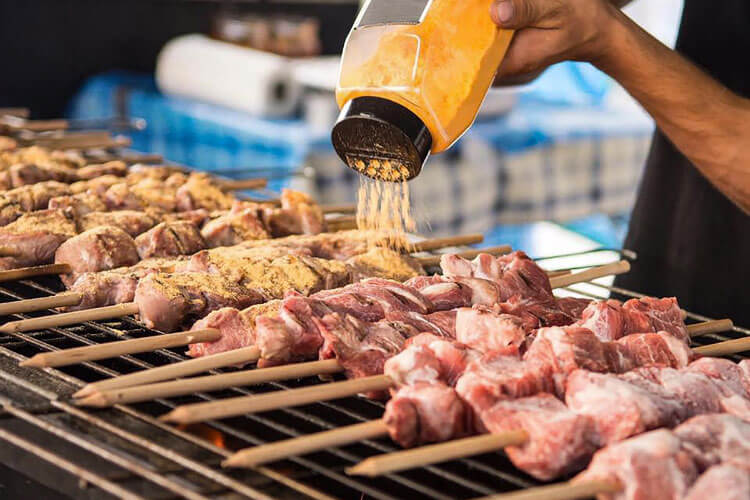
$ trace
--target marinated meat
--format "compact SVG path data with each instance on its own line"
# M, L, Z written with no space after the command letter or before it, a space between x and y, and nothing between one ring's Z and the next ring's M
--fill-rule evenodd
M55 254L55 262L67 264L71 268L71 272L60 277L67 286L71 286L81 273L99 271L134 265L140 260L138 255L134 240L122 229L112 226L100 226L82 233L69 239L60 245Z
M158 221L153 217L144 212L128 210L116 210L109 212L92 212L81 216L78 220L78 229L82 232L102 226L112 226L120 228L132 237L135 237L147 231L156 225Z
M182 221L163 222L153 227L136 238L135 242L140 258L166 257L182 255L190 255L206 248L206 244L197 227L193 223Z
M189 273L157 274L150 274L139 281L135 293L134 300L139 306L140 318L148 327L167 332L174 331L180 326L193 321L223 307L231 307L242 309L265 301L264 297L257 291L245 288L228 281L217 275Z

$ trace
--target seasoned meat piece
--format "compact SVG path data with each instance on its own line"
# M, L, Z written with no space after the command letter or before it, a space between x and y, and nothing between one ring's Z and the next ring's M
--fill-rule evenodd
M55 197L49 200L48 209L62 209L69 210L78 218L93 212L102 212L107 210L106 204L102 201L100 197L88 192Z
M18 219L0 229L0 245L7 254L0 258L0 269L4 270L50 263L54 258L55 253L61 244L77 234L75 222L63 210L40 210L21 215Z
M194 324L192 330L211 328L218 329L221 333L221 339L210 343L191 344L189 351L190 356L196 357L229 351L243 347L252 346L256 344L255 327L256 318L262 315L271 316L278 314L281 301L275 300L255 305L243 310L227 307L212 312Z
M407 280L424 274L424 270L417 260L411 257L392 250L387 248L379 247L375 247L362 254L350 258L346 261L354 270L354 281L359 281L360 279L376 277L390 279L402 282Z
M148 207L140 197L135 194L128 184L119 178L119 183L110 185L103 194L102 198L110 211L119 210L143 211Z
M103 198L108 189L114 185L123 183L123 178L111 174L109 175L104 175L89 180L76 182L70 185L71 193L75 194L87 192Z
M76 170L66 166L52 165L43 167L32 163L20 163L9 167L9 168L0 172L0 185L4 189L11 189L46 181L56 181L66 183L76 180Z
M267 240L270 236L263 223L260 216L260 205L237 201L229 212L211 221L207 222L201 231L202 235L211 247L215 247L236 245L248 240Z
M91 212L80 217L78 223L80 231L86 231L100 226L107 225L120 228L132 237L135 237L147 231L157 224L157 220L153 217L144 212L128 210L117 210L109 212Z
M624 489L619 493L600 495L602 499L621 500L659 499L670 500L682 500L699 473L691 459L681 446L681 440L668 430L663 429L646 433L634 438L611 445L597 452L587 470L576 477L574 481L608 480L620 482Z
M590 418L570 410L558 399L550 394L544 393L536 396L509 400L501 400L478 414L483 426L491 433L497 434L521 429L527 433L527 439L522 445L505 447L506 453L516 467L540 480L549 480L578 470L587 463L591 455L597 448L597 442L593 438L593 424Z
M298 234L314 235L326 231L324 215L319 205L310 197L306 194L288 189L283 189L281 196L281 208L265 208L263 215L265 224L273 237L277 237Z
M242 287L215 275L188 273L160 274L151 274L140 280L136 289L134 300L139 306L141 320L150 328L166 332L174 331L180 326L190 323L222 307L233 307L241 309L266 301L264 297L256 291Z
M135 244L132 238L120 228L112 226L101 226L89 230L69 239L58 248L55 254L55 263L67 263L73 271L60 277L67 286L71 286L82 273L99 271L134 265L138 262L139 258Z
M475 306L471 308L462 308L458 310L456 318L456 339L466 345L482 352L502 351L510 353L514 350L518 351L526 340L527 332L521 319L515 316L498 313L484 306Z
M177 211L176 194L176 189L166 186L160 181L156 179L144 179L139 182L128 185L133 200L137 199L140 204L145 208L171 213Z
M183 212L176 212L172 213L166 212L158 213L163 222L171 222L182 221L191 223L197 227L201 227L210 218L210 214L204 209Z
M715 498L719 493L722 500L746 500L750 498L750 473L748 469L729 464L725 464L712 467L705 471L691 487L685 496L682 500L705 500Z
M417 382L414 386L405 386L398 390L387 404L384 419L392 439L403 447L408 447L435 442L441 442L465 436L470 432L469 420L464 404L453 389L441 383L433 383Z
M30 212L47 208L50 199L54 197L69 194L70 191L68 185L53 181L48 181L35 184L23 186L6 191L0 195L0 225L6 225L19 217L23 213Z
M205 248L206 245L197 227L191 222L162 222L139 236L135 240L139 255L142 259L154 257L164 257L193 254Z
M229 210L234 202L234 198L221 191L210 179L206 174L192 174L187 181L176 190L176 203L178 211L187 211L199 209L205 209L209 211Z
M69 307L68 310L81 310L132 302L134 297L136 287L140 278L136 273L125 273L109 271L102 271L81 274L70 287L69 291L81 294L82 300L78 305Z
M121 161L111 161L101 164L92 164L81 167L76 170L77 178L81 180L88 180L97 178L106 175L113 175L119 177L125 176L128 172L127 165Z
M105 271L85 273L81 275L69 289L69 291L81 294L83 300L76 306L72 306L68 310L80 310L114 305L133 301L136 287L140 279L152 273L165 272L172 272L177 264L177 260L161 259L147 259L139 262L134 266Z

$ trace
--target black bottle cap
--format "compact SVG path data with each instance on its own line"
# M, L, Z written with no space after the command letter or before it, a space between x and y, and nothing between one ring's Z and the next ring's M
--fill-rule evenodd
M423 121L407 108L387 99L376 97L358 97L349 101L343 108L332 132L332 142L337 153L346 164L361 173L379 180L395 181L408 180L417 176L429 155L432 144L432 136Z

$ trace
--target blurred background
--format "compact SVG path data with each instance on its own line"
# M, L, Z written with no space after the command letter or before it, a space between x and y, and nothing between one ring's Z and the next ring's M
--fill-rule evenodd
M33 118L67 117L75 119L110 118L143 119L144 129L130 132L135 150L158 153L173 162L233 177L263 176L272 180L271 189L291 186L310 192L322 203L353 202L359 182L355 174L340 163L329 142L330 129L338 111L333 98L340 50L359 8L359 1L333 0L324 1L46 0L26 2L0 1L0 43L3 48L3 76L0 80L0 106L30 106ZM553 67L528 86L491 91L475 124L450 152L432 158L421 175L411 183L412 205L425 233L440 234L484 232L489 243L510 243L538 256L599 247L620 248L654 124L622 89L588 64L566 63ZM682 0L637 0L626 9L629 15L668 45L674 45L682 8Z

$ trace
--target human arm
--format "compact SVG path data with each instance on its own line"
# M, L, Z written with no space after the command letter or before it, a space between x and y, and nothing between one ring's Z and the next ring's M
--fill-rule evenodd
M564 60L588 61L618 81L654 118L658 127L707 179L746 213L750 212L750 101L733 93L680 55L663 45L605 0L507 0L495 4L491 15L501 27L517 29L514 42L498 72L501 78L530 73Z

